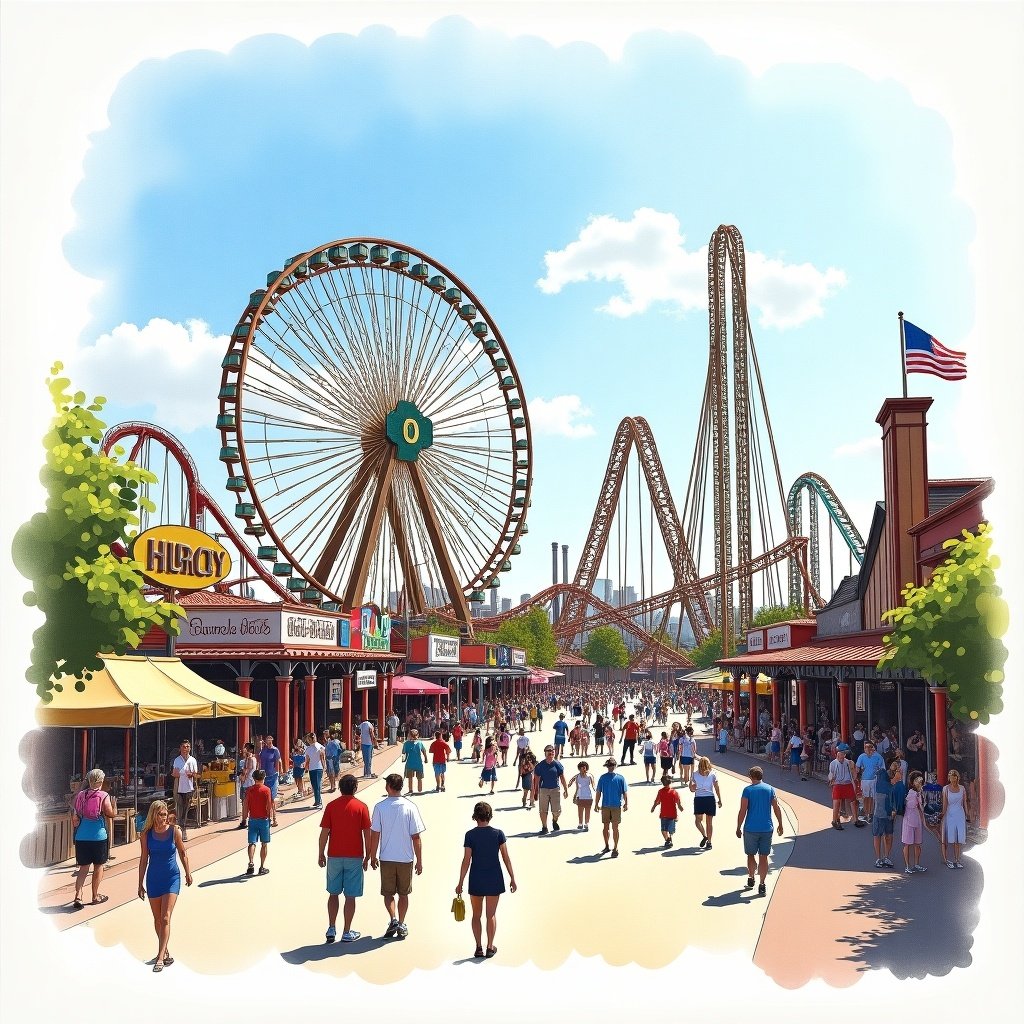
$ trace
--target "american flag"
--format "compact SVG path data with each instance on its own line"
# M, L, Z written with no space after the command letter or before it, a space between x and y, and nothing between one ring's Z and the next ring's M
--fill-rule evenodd
M923 330L908 321L904 321L905 355L906 373L925 373L935 375L947 380L962 380L967 376L966 353L949 349Z

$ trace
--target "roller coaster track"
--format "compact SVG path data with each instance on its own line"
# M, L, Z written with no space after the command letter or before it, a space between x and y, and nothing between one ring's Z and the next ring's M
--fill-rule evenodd
M618 505L630 453L635 446L645 476L653 507L672 570L675 584L684 594L683 604L698 642L706 636L711 627L711 616L705 593L688 586L697 579L697 570L683 533L664 469L649 424L641 417L627 417L621 421L614 437L612 447L589 532L573 582L573 590L568 592L555 626L564 652L572 638L583 629L588 603L593 607L592 592L607 546L611 527Z
M185 482L185 492L187 500L186 525L199 529L205 513L209 513L224 534L233 542L251 574L250 578L259 578L277 596L291 602L293 598L274 575L253 555L243 537L237 530L232 519L228 517L201 484L194 461L179 440L163 428L144 421L126 421L109 428L102 438L100 447L103 452L109 454L114 445L127 438L135 438L135 442L127 452L128 458L134 462L138 460L147 441L157 441L177 462ZM225 583L226 588L232 583Z
M854 522L828 482L821 475L811 472L805 472L799 476L790 489L788 497L788 513L790 529L793 534L803 534L801 494L804 489L811 493L809 508L809 545L810 575L815 593L820 590L820 550L817 503L814 499L814 493L818 495L858 564L863 562L865 543ZM800 599L800 574L792 560L789 569L790 603L798 603ZM820 601L820 597L816 597L816 603Z

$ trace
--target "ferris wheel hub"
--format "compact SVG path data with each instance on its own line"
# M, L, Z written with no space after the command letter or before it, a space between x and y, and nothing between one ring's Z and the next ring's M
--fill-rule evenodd
M396 446L396 459L406 462L415 462L420 452L433 444L433 422L421 413L413 402L400 401L392 412L387 415L385 423L386 436Z

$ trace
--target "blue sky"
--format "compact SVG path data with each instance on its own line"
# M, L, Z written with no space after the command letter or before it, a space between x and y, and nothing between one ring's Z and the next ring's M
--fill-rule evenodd
M309 46L281 35L252 37L226 54L197 50L145 62L123 77L109 103L109 127L94 133L74 201L77 223L63 242L71 266L100 284L77 352L62 353L78 385L108 395L107 420L150 418L178 434L197 460L206 487L230 509L214 429L220 357L249 293L294 254L338 238L363 234L404 241L452 268L481 299L501 329L520 373L533 424L535 467L529 539L500 593L514 598L549 581L551 541L570 544L570 573L579 557L616 426L625 415L643 415L653 428L678 505L685 495L707 365L706 244L718 223L737 224L745 239L753 330L786 487L804 470L827 477L866 536L871 506L882 496L876 414L885 397L900 394L897 309L953 348L961 348L975 312L966 250L975 230L969 209L954 196L951 134L939 114L916 106L903 86L835 65L778 66L759 77L690 35L658 31L635 35L617 61L584 42L558 47L535 38L505 36L450 17L417 39L383 28L324 36ZM969 460L953 437L958 385L911 376L911 394L933 394L931 476L982 475L990 470Z

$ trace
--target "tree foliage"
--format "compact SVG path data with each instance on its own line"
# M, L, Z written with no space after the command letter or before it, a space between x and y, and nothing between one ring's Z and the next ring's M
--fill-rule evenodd
M33 587L24 597L26 604L40 608L46 622L34 632L31 664L25 675L45 702L52 700L51 690L64 687L50 677L79 676L86 680L103 667L100 654L122 654L136 647L150 627L157 626L177 636L183 609L170 601L147 602L140 563L114 553L115 544L129 550L139 522L138 509L156 510L140 493L143 484L157 482L155 475L131 462L121 463L122 448L106 456L99 447L105 425L97 416L106 400L98 397L88 404L84 392L69 393L70 380L59 375L63 365L55 363L47 380L56 414L42 442L47 456L39 477L47 493L45 510L36 514L16 532L12 549L15 565ZM84 690L84 683L79 679L75 688Z
M720 628L713 628L703 641L690 651L689 655L695 666L701 668L710 668L723 657L722 651L721 632Z
M767 606L759 609L752 619L749 628L753 629L796 619L804 619L809 616L801 603L784 606Z
M629 651L620 633L613 626L599 626L592 631L582 649L582 656L598 667L623 668L629 664L630 656Z
M540 607L533 607L527 612L504 621L494 635L494 643L523 648L527 651L527 663L532 666L553 669L558 655L558 650L552 627L545 610Z
M442 619L432 613L427 616L425 625L410 627L410 637L418 637L430 634L442 636L451 636L456 637L460 635L460 630L456 624Z
M982 522L975 535L964 529L961 539L951 539L942 546L950 552L946 561L938 567L925 587L909 585L903 590L904 605L884 613L883 618L893 623L892 632L883 638L886 649L877 667L913 669L931 683L947 685L950 711L958 720L986 722L1002 709L1002 682L1007 650L1001 640L1008 627L1009 611L994 578L999 559L991 554L991 526Z

